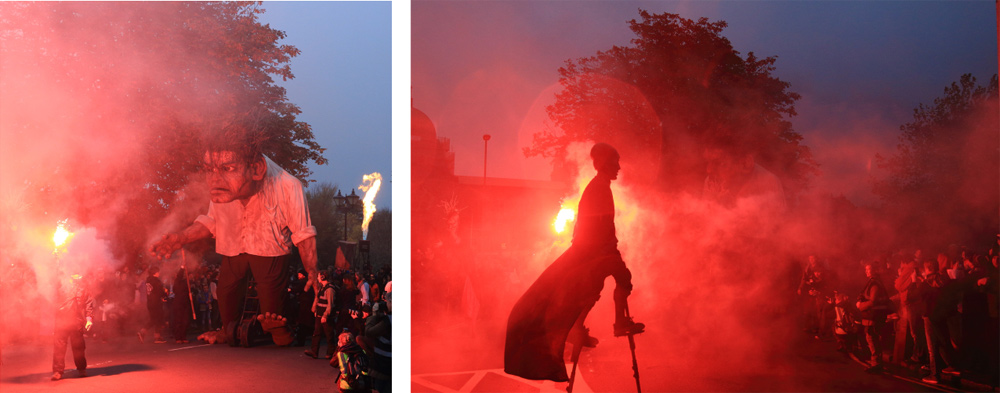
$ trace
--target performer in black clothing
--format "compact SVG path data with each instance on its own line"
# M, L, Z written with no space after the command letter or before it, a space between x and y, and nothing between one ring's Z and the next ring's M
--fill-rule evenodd
M613 276L617 285L614 293L615 309L614 336L622 336L643 332L644 324L632 322L625 314L627 298L632 289L631 276L618 250L614 222L615 206L609 182L616 179L620 169L618 152L609 144L599 143L591 149L591 157L598 172L585 189L581 197L571 247L544 271L515 305L508 320L505 348L505 372L529 379L563 382L568 380L563 360L564 347L568 337L575 345L595 347L597 339L589 336L583 322L598 299L606 277Z
M336 315L332 312L335 293L334 288L328 280L328 274L325 270L319 272L318 280L321 287L312 304L312 310L315 320L311 344L311 349L305 351L306 355L314 358L318 357L321 338L325 335L327 342L327 359L332 358L336 348L334 341L334 327Z
M172 318L172 324L171 329L175 342L179 344L183 344L189 342L186 338L192 317L193 312L190 293L190 287L185 268L181 267L176 274L173 285L174 298L171 304Z
M161 334L165 322L164 311L164 304L166 300L167 291L159 277L160 273L158 267L154 266L149 268L146 281L147 303L147 308L149 315L149 324L146 326L153 331L155 343L166 343ZM140 341L144 342L144 337L147 329L143 328L139 333L139 337Z
M365 340L371 347L364 347L365 351L372 354L372 359L369 374L371 378L373 390L382 393L391 393L391 366L392 362L391 319L387 312L391 303L391 294L387 294L386 302L377 302L372 306L373 314L369 316L365 322Z
M349 271L342 274L341 279L341 287L335 290L336 296L333 312L337 312L335 328L335 331L341 333L346 329L355 335L360 333L354 319L360 308L360 303L358 300L360 293L353 279L353 274Z
M83 331L91 330L94 306L94 301L87 291L80 275L73 275L57 282L57 309L55 315L52 376L53 381L62 379L65 368L65 361L67 342L71 345L75 365L76 365L79 377L86 377L87 362L85 356L85 345Z
M289 288L289 304L284 308L292 311L289 320L294 322L294 326L295 340L293 345L298 346L303 346L307 337L311 337L313 332L314 318L311 308L315 297L315 291L312 285L307 287L307 274L304 269L300 269L297 274L297 278L291 281Z

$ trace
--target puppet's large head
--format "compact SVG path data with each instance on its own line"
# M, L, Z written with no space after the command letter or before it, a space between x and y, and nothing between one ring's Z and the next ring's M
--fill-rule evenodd
M227 203L236 200L245 200L250 198L257 190L267 171L267 165L261 150L261 132L248 122L240 121L235 121L224 127L208 140L203 158L203 162L212 202L217 203Z

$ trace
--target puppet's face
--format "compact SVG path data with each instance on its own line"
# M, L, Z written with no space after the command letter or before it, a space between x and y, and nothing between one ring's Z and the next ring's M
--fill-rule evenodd
M251 197L256 190L257 183L261 180L266 169L262 161L249 165L238 157L234 152L228 151L206 152L204 158L205 167L212 203L227 203L239 199L245 200Z

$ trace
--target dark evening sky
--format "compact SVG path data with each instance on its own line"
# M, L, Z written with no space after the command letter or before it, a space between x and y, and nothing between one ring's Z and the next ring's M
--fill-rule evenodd
M297 118L311 125L317 142L328 150L323 154L330 162L323 166L312 164L313 180L335 184L346 193L362 184L362 176L374 172L382 173L383 181L375 202L377 208L391 208L392 185L391 181L391 73L391 2L286 2L264 2L265 13L260 16L260 21L288 34L281 43L296 46L302 53L290 61L295 78L284 82L279 79L277 83L286 88L289 101L299 106L303 112Z
M896 146L899 126L911 120L913 109L922 103L929 104L964 73L972 73L982 85L998 70L996 4L992 1L878 1L827 2L783 1L665 2L579 1L519 2L509 1L473 2L417 1L412 2L412 105L426 113L436 124L439 136L449 137L456 155L456 171L461 175L482 175L483 134L490 134L488 176L546 179L550 171L547 161L537 158L526 159L521 152L546 119L544 109L559 87L557 70L567 60L590 56L615 45L628 45L633 36L626 22L639 17L638 8L654 13L671 12L690 19L725 20L729 26L722 33L742 55L777 56L775 74L803 97L795 104L799 115L790 119L821 165L824 174L815 181L817 191L845 195L860 204L873 201L867 181L869 161L876 153L891 154Z

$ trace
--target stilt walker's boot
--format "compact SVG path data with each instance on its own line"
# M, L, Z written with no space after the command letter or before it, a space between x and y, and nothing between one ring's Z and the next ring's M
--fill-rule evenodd
M642 323L636 323L630 319L619 323L615 323L614 328L614 335L618 337L638 334L644 332L645 325Z
M592 305L581 312L570 331L567 340L571 345L589 348L595 348L599 342L597 338L589 335L589 329L584 326L584 323L589 312L592 307Z
M644 332L645 324L634 322L630 315L627 315L626 310L628 306L627 299L629 292L625 290L621 290L617 287L614 294L615 310L614 336L618 337L637 334Z
M636 384L637 393L641 393L641 386L636 354L635 350L636 348L634 335L641 332L644 328L644 324L634 323L632 319L627 303L624 306L624 318L631 324L630 327L631 331L627 334L630 350L632 357L632 367Z
M580 345L578 346L589 348L595 348L599 341L597 338L589 335L589 329L581 326L575 326L570 332L569 339L568 341L575 346Z

